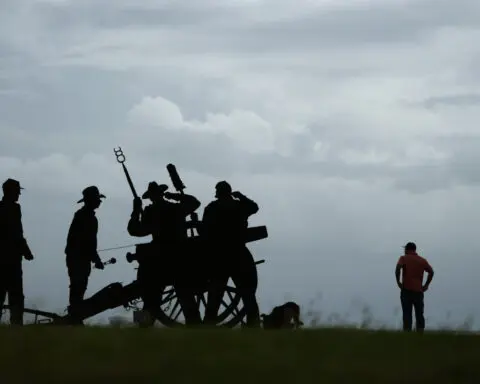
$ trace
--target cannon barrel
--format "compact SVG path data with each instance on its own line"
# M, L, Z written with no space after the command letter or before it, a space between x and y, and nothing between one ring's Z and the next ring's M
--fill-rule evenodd
M83 320L94 316L107 310L119 307L127 304L131 301L140 297L138 283L136 280L125 286L119 282L112 283L101 289L90 297L74 305L69 307L70 316Z
M170 163L166 167L173 185L176 190L181 193L183 193L183 190L186 188L177 171L175 165L174 165Z

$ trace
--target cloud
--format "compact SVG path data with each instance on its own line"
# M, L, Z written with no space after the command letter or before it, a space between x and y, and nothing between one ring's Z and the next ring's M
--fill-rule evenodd
M132 124L138 123L160 129L185 130L187 135L191 132L200 132L213 135L222 134L227 136L236 145L246 151L255 153L265 151L269 152L274 150L275 146L274 144L275 138L274 130L269 123L253 112L241 110L235 110L228 114L207 114L205 121L185 121L178 106L162 97L146 97L133 107L129 114Z

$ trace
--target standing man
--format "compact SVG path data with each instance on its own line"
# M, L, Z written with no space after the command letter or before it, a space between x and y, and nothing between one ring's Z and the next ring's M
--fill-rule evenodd
M12 179L8 179L2 185L3 193L3 197L0 203L0 243L2 247L0 251L0 308L3 307L7 292L10 309L10 321L12 325L23 325L24 296L23 289L23 282L22 259L24 256L26 260L33 260L33 255L23 234L22 215L20 206L18 202L22 188L17 180Z
M406 253L399 258L395 271L397 284L401 291L401 301L403 316L403 330L410 332L412 329L412 309L415 309L416 327L416 332L423 332L425 328L424 309L424 294L428 289L434 275L434 271L426 259L417 254L416 249L416 244L412 242L408 242L404 248ZM424 272L427 272L427 279L424 285L423 283ZM402 281L399 279L402 272Z
M141 285L142 295L145 310L154 318L154 313L158 309L161 290L165 285L166 279L173 275L174 286L185 316L186 325L198 326L201 322L200 314L189 279L188 266L183 263L186 253L190 251L186 246L187 237L186 217L195 212L201 205L200 201L193 195L167 192L168 186L153 181L149 183L147 191L142 195L142 199L150 199L152 203L142 210L142 200L138 198L134 199L132 213L127 229L131 236L142 237L151 235L152 239L146 255L142 255L143 259L139 266L138 273L138 279Z
M211 270L212 277L205 314L205 323L214 325L225 288L231 276L244 303L247 315L247 327L258 327L260 323L260 316L258 304L256 299L257 279L257 269L252 256L245 244L246 232L248 225L248 218L258 212L259 208L257 204L238 191L233 192L229 183L221 180L216 186L215 200L208 204L205 208L202 220L201 235L205 239L212 258Z
M101 205L101 199L105 197L96 186L89 186L82 191L83 197L77 203L84 203L83 207L77 210L72 221L69 229L65 251L66 257L66 263L70 281L69 292L69 313L74 319L75 324L82 325L83 321L77 317L75 306L83 301L88 284L88 280L91 272L91 263L94 263L96 268L101 269L105 269L97 252L97 244L98 220L95 215L95 210Z

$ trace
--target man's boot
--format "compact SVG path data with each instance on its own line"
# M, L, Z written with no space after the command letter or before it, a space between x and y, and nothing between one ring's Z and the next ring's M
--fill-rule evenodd
M10 322L12 326L23 326L23 308L19 307L12 307L10 313Z
M67 308L69 320L68 323L71 325L79 326L83 326L84 324L79 312L81 303L79 303L72 305L68 306L68 310Z

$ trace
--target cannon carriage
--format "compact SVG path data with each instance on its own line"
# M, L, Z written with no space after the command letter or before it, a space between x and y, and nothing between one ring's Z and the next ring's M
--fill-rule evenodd
M159 288L158 297L158 310L154 313L154 317L147 320L141 318L142 310L140 306L142 301L139 281L135 280L128 284L124 285L120 282L111 283L86 299L70 312L75 314L77 319L85 320L108 310L123 307L128 310L134 310L137 315L139 326L152 325L155 320L167 327L180 327L184 325L183 310L177 298L173 282L167 279L164 286ZM199 235L187 238L195 252L188 253L187 257L190 262L186 261L187 272L193 279L193 287L197 304L200 312L205 308L208 298L208 276L200 266L203 243ZM223 300L217 316L216 325L231 328L243 323L245 312L241 298L234 284L229 282L225 288ZM30 308L25 308L23 313L35 315L33 324L56 325L67 325L72 324L72 317L68 313L64 315ZM248 243L260 240L268 237L267 228L264 226L248 227L245 242ZM143 257L155 257L155 255L148 255L144 250L148 243L136 244L136 253L126 253L126 260L130 263L135 261L141 265ZM3 310L9 309L9 305L4 305ZM265 260L258 260L256 264L261 264ZM114 263L112 259L104 264Z
M209 273L214 266L206 262L208 251L200 235L189 237L187 241L190 243L189 251L180 262L184 266L175 272L180 273L187 273L191 283L192 292L194 293L196 302L202 316L208 300L208 291ZM158 298L159 306L152 320L157 320L162 324L169 327L176 327L184 325L183 311L181 304L177 298L173 283L173 275L169 275L172 279L166 278L164 287L159 287ZM240 296L231 278L224 289L223 297L216 321L217 326L221 326L230 328L243 323L244 318L246 313ZM268 234L266 226L256 226L247 228L245 243L258 241L267 238ZM143 247L148 246L148 244L137 244L137 252L133 253L127 253L126 257L128 262L137 261L140 265L142 262L142 257L156 257L140 250ZM257 265L264 263L266 260L259 260L254 263ZM250 252L246 246L245 251Z

